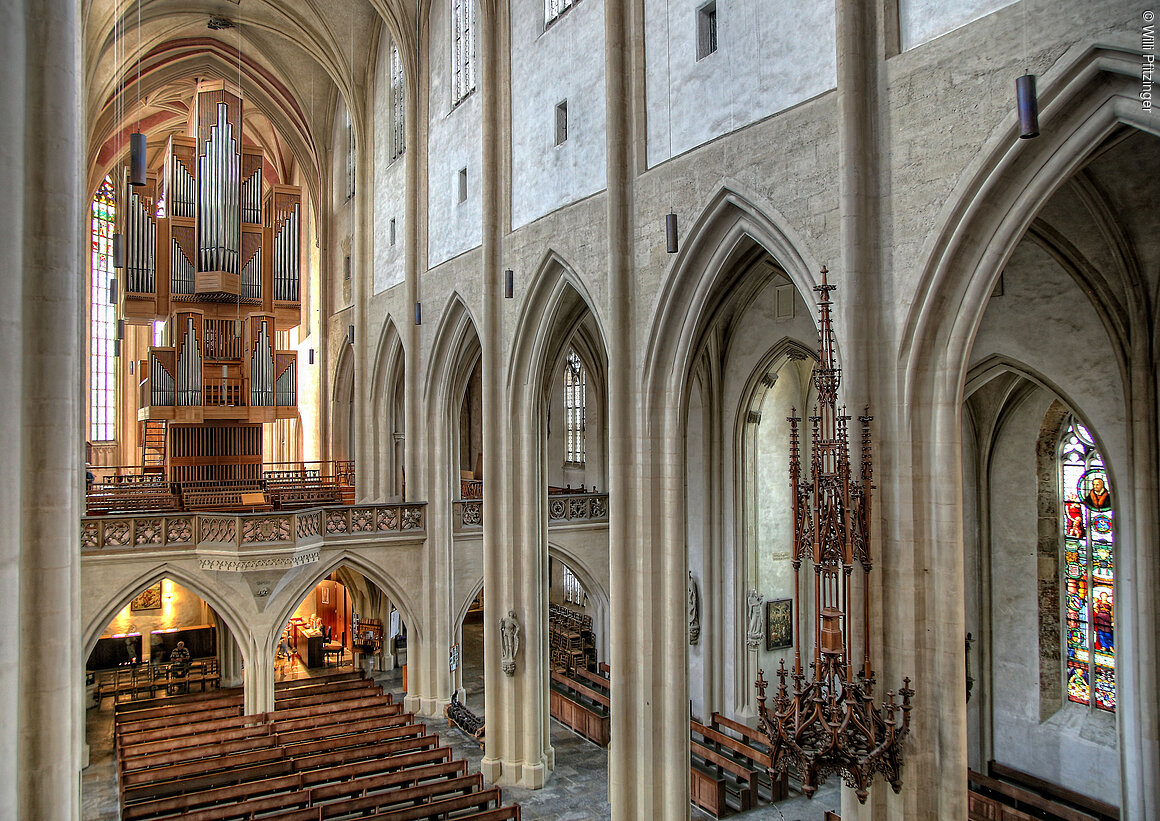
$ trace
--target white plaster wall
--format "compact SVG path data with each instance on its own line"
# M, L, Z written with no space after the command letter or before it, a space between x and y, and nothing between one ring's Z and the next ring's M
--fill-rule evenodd
M1042 390L1015 410L998 435L992 462L990 510L992 578L991 603L993 640L992 663L994 758L1001 762L1117 806L1121 802L1115 716L1065 701L1061 710L1040 723L1038 638L1039 634L1037 568L1038 490L1036 444L1045 411L1054 397Z
M945 34L1006 6L1013 4L1017 0L959 0L953 3L942 2L938 0L898 0L898 8L901 48L907 50ZM1048 13L1044 6L1040 13Z
M431 4L428 147L428 266L433 267L482 243L481 176L482 158L480 96L478 88L453 108L450 6L448 0L437 0ZM458 203L458 171L465 166L468 171L468 195L465 202Z
M650 166L836 87L835 14L833 3L796 3L785 0L717 0L718 50L697 61L697 12L706 0L644 0L647 134L647 159Z
M404 261L405 163L405 153L391 161L392 97L390 68L391 40L384 28L379 47L375 71L373 115L374 147L373 234L372 238L374 259L373 292L378 293L403 281L405 273ZM391 243L390 222L395 219L395 244Z
M1127 464L1126 421L1120 380L1108 336L1086 293L1044 252L1028 241L1019 244L1003 274L1004 294L989 301L972 353L971 367L995 353L1012 357L1063 391L1062 399L1090 423L1114 479L1123 474Z
M606 121L604 55L604 10L602 0L582 0L544 30L544 0L513 0L511 13L512 227L520 227L566 204L602 190L606 185ZM563 144L556 146L556 105L566 99L568 112L568 137Z

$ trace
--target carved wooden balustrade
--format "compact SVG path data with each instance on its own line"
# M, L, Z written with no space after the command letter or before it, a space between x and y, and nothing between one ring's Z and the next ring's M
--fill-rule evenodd
M295 512L227 513L175 513L162 515L108 516L82 517L80 533L81 551L86 556L110 551L218 551L223 549L236 552L283 550L291 552L326 546L330 542L343 542L398 537L409 540L426 538L426 503L359 505L317 508Z
M550 527L608 522L608 493L551 493L547 498L548 523ZM453 531L458 532L476 532L482 530L483 516L483 498L462 498L452 501Z

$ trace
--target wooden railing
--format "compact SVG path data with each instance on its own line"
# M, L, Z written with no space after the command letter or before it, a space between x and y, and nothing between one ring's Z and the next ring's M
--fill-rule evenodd
M426 503L417 503L328 507L286 513L272 512L230 514L214 513L177 513L157 515L83 517L81 521L80 539L82 553L89 554L109 550L195 550L200 546L241 548L277 545L292 549L305 545L324 545L329 541L364 537L377 538L392 535L423 539L426 533Z
M146 473L141 466L122 467L112 466L93 467L94 479L86 493L86 505L89 515L172 511L223 510L227 511L300 508L354 503L355 467L351 459L331 462L268 463L261 465L246 465L246 474L251 472L254 478L244 480L172 481L168 473L155 470Z

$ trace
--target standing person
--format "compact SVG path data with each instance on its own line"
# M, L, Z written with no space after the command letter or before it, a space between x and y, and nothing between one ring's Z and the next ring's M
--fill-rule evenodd
M1109 652L1114 650L1114 624L1112 604L1106 590L1101 590L1096 600L1093 604L1093 618L1096 634L1097 648Z

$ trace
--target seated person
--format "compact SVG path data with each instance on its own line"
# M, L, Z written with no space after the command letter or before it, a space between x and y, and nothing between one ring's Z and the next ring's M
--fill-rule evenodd
M179 641L174 649L170 652L170 660L172 664L172 671L174 676L184 676L189 668L190 652L185 646L183 641Z

